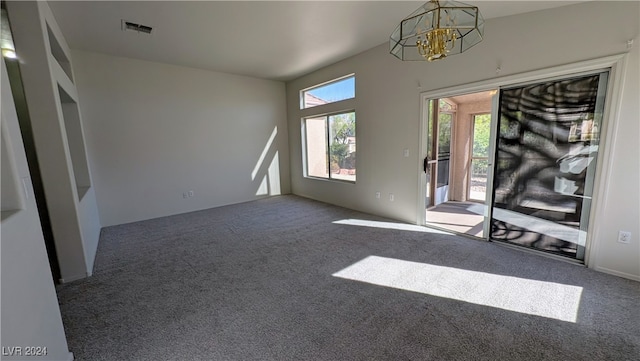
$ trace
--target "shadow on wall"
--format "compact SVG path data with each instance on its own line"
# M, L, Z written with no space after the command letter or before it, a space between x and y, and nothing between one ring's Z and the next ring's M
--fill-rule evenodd
M274 144L277 134L277 125L271 134L251 174L251 178L254 183L260 182L255 195L257 196L266 195L281 195L280 179L279 158L278 152L275 148ZM267 159L271 159L270 163L266 162Z

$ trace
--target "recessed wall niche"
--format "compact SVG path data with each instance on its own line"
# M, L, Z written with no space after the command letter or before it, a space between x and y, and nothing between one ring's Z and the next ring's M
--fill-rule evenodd
M69 60L62 47L54 35L51 29L47 23L47 33L49 41L51 54L71 81L73 83L72 71L71 64Z
M74 99L58 84L58 89L64 121L65 130L67 141L68 150L71 158L73 172L79 199L82 199L91 185L88 163L86 155L84 140L78 106Z

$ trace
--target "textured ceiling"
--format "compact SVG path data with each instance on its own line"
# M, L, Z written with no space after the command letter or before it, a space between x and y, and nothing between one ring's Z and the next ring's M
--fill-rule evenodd
M112 55L277 80L290 80L384 43L400 20L422 5L424 1L259 1L255 2L239 1L52 1L50 6L71 48L98 52ZM486 19L572 4L580 1L470 1L479 8ZM149 35L121 31L121 19L153 27L153 33Z

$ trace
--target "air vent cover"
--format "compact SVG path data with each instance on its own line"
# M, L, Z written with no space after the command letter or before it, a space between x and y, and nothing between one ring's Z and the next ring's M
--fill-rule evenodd
M151 34L151 33L153 29L152 27L136 23L122 19L122 30L125 31L134 31L140 33Z

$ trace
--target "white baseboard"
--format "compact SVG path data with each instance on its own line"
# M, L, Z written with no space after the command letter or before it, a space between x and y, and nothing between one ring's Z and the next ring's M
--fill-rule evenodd
M640 276L623 272L617 271L602 267L594 267L593 269L597 271L613 275L624 278L630 279L636 281L640 281Z

